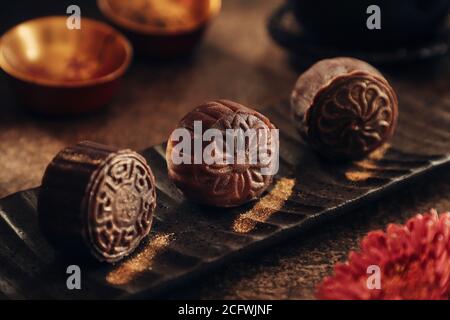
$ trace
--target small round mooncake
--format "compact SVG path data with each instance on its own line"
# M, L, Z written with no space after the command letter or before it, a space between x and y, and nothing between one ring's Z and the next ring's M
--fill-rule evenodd
M115 262L132 253L151 229L153 215L156 205L156 195L155 178L145 159L135 152L128 150L121 150L91 142L82 142L60 152L48 166L44 175L38 201L39 222L42 230L52 244L68 256L76 256L90 254L100 261Z
M278 153L278 136L273 137L273 130L277 130L270 120L258 112L235 102L224 100L218 100L205 103L199 106L185 116L180 122L168 141L166 156L168 167L169 177L188 199L201 204L219 207L235 207L256 199L271 185L275 172L273 172ZM230 133L242 131L243 134L250 133L244 147L240 150L236 148L225 150L224 146L213 151L221 154L222 159L233 160L220 163L210 163L203 161L196 163L194 158L195 148L191 149L192 153L188 157L188 163L175 163L173 156L181 141L176 139L175 135L176 129L184 129L188 131L192 140L197 136L204 135L211 129L215 129L219 138L225 142ZM209 142L203 141L198 153L202 156L208 147ZM252 161L250 155L258 153L260 151L266 152L267 158L257 157ZM201 132L195 132L195 123L201 125ZM242 162L237 161L240 151L244 157Z
M335 58L320 61L300 76L292 93L291 106L296 126L301 135L311 146L322 154L332 159L358 159L366 156L381 146L392 137L396 126L398 114L398 103L396 93L380 72L370 65L362 61L351 58Z

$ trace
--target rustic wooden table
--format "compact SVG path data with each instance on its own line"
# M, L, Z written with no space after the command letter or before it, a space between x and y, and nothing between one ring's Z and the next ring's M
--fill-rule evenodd
M52 119L35 116L16 106L7 86L4 74L0 78L0 198L14 192L39 185L45 166L62 147L87 139L138 150L164 141L181 116L203 101L218 98L227 98L258 108L287 98L300 71L292 66L286 54L271 41L266 30L266 21L271 12L281 4L283 0L224 0L224 10L211 27L204 42L192 57L169 62L136 60L123 82L123 87L112 104L101 113L83 117L67 119ZM310 299L314 297L314 288L323 276L329 274L334 263L345 259L348 251L357 248L358 240L371 229L384 227L391 222L403 222L417 212L434 207L441 211L450 209L450 174L447 170L420 180L414 186L403 189L329 226L311 230L308 235L285 242L272 251L244 261L232 263L187 287L170 294L168 298ZM437 65L416 66L400 70L391 70L386 73L399 92L400 102L410 99L413 94L422 94L450 106L450 64L448 57ZM49 1L17 0L12 4L0 4L1 31L25 19L46 14L64 14L67 4L79 4L84 15L100 18L94 1Z

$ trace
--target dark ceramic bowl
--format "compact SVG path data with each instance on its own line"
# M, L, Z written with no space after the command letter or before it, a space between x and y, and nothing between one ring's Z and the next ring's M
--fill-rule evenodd
M327 0L288 0L305 31L320 42L349 47L368 47L389 46L396 47L402 45L422 42L433 37L442 27L448 16L450 0L349 0L345 1ZM365 12L370 5L378 5L381 10L381 30L369 30L366 25L367 19L370 15Z

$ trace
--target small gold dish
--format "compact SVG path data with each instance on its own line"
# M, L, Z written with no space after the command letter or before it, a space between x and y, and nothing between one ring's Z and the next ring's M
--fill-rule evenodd
M136 52L143 55L164 58L168 58L181 55L191 51L201 39L208 24L221 10L221 0L101 0L97 0L101 12L116 26L124 32L134 45Z
M119 80L128 68L132 58L132 48L128 40L114 29L106 24L86 18L81 18L81 29L69 29L66 24L67 16L55 16L35 19L19 24L4 34L0 41L0 66L10 77L13 88L17 95L19 102L40 113L57 115L78 114L94 111L106 105L112 98L118 88Z

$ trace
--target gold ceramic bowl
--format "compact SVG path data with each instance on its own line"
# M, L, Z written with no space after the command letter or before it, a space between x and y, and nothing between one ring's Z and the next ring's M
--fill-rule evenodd
M17 97L20 102L38 112L48 114L78 114L97 110L109 102L118 88L118 82L130 64L132 57L132 48L126 38L106 24L85 18L81 18L81 29L69 30L66 25L67 16L58 17L54 16L36 19L21 23L4 34L0 41L0 67L10 76L13 90L17 93Z
M97 0L101 12L116 26L124 32L131 41L138 54L155 57L172 57L186 53L193 49L202 37L208 24L219 12L221 8L221 0L103 0Z

